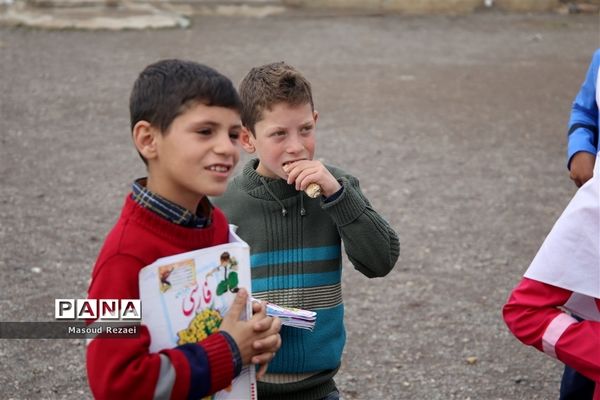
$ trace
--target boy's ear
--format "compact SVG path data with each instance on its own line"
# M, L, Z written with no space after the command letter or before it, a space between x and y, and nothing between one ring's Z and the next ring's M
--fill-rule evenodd
M147 160L155 158L157 154L157 135L161 135L158 129L154 128L149 122L143 120L137 122L134 127L132 133L134 144L140 154Z
M251 154L255 152L256 150L254 142L255 139L252 133L244 126L241 131L240 134L240 143L242 147L246 152Z
M318 119L319 115L318 111L314 110L313 112L313 116L315 124L316 124Z

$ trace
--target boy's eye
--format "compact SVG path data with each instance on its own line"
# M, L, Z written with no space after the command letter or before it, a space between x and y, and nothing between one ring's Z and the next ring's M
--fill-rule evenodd
M204 128L197 130L197 133L203 135L211 135L212 133L212 129L210 128Z
M284 136L286 132L282 130L281 131L277 131L272 134L274 136Z
M308 132L312 131L313 128L312 125L307 125L309 126L305 126L301 128L301 132L305 133Z
M238 131L233 131L229 133L229 136L232 141L236 141L238 140L240 136L240 132Z

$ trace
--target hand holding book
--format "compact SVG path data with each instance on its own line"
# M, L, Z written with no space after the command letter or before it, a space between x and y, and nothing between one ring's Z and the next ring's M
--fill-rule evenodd
M240 319L245 311L248 298L248 291L242 288L237 291L236 296L221 324L220 330L227 332L233 338L237 345L241 355L243 365L250 365L248 364L261 365L256 378L259 378L266 372L267 366L282 343L279 334L281 323L277 318L267 316L265 307L260 304L253 304L252 308L253 316L247 321Z
M146 326L150 334L150 351L154 352L201 341L220 329L227 331L239 347L242 358L243 368L230 387L215 394L218 399L256 398L256 388L255 367L248 364L259 364L263 373L266 363L271 360L280 343L279 335L280 321L266 316L266 310L255 309L249 300L250 290L237 288L251 288L249 247L230 230L230 242L224 244L162 258L143 268L139 274L140 299L142 304L142 324Z

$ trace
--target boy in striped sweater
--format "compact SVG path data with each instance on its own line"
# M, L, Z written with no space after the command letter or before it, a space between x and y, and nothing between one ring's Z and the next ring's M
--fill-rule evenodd
M255 297L284 306L308 309L317 312L316 326L313 332L283 326L281 331L282 347L270 364L269 371L258 383L258 393L261 400L280 398L290 399L336 399L340 397L333 378L340 366L345 337L343 318L344 310L341 291L342 245L355 268L369 278L386 276L394 266L399 254L399 240L393 229L373 208L362 192L355 177L337 168L325 165L314 159L318 114L314 109L310 83L293 67L281 62L253 68L242 81L239 89L243 104L240 143L248 153L257 153L257 158L246 163L241 174L233 179L224 195L214 200L232 223L239 226L237 232L251 247L252 289ZM321 195L312 199L304 192L312 183L319 184Z

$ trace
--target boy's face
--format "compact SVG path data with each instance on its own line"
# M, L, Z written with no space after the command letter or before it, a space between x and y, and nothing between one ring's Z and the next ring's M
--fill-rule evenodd
M215 196L221 195L226 189L228 179L239 159L238 139L241 128L240 116L237 111L227 108L195 103L173 120L167 132L162 133L154 128L152 157L148 158L149 166L148 189L189 210L195 212L199 202L204 195Z
M313 112L309 103L297 106L291 106L286 103L278 103L270 110L263 111L262 119L255 124L255 136L245 129L241 136L241 143L245 150L250 153L256 151L259 161L257 172L264 177L288 179L283 166L292 162L306 159L313 160L315 149L315 132L318 115L317 111Z

